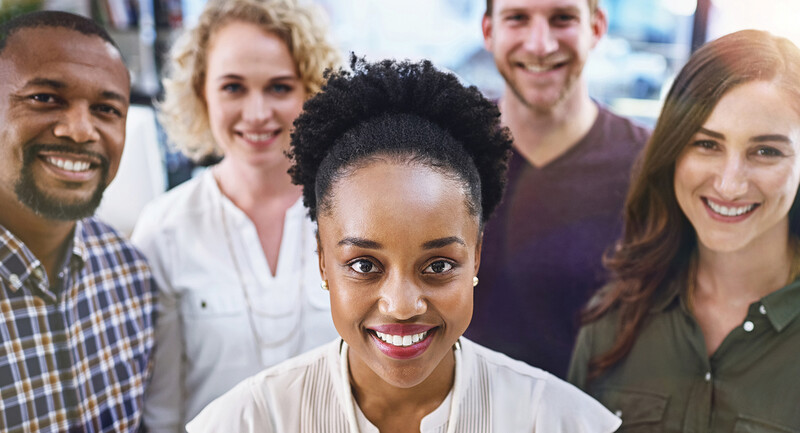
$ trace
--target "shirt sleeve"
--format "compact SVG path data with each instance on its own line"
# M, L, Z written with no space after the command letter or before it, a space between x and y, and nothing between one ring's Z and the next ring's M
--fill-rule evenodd
M586 391L588 368L589 363L593 355L592 350L592 340L591 329L585 326L580 329L573 351L566 380L582 390Z
M152 375L145 394L143 421L150 433L168 433L183 432L184 412L183 379L184 375L182 361L183 355L182 332L178 306L178 299L173 287L169 272L170 266L169 258L173 257L168 249L171 244L161 228L157 218L145 208L132 234L132 241L143 253L147 258L159 290L157 299L156 342Z
M241 382L232 389L206 406L199 414L186 425L187 433L215 433L220 432L243 433L276 433L276 429L263 400L258 396L257 375Z
M538 410L540 415L536 420L534 432L561 433L610 433L616 431L621 424L621 420L607 409L600 403L574 386L566 382L554 378L548 382L540 404L544 406Z

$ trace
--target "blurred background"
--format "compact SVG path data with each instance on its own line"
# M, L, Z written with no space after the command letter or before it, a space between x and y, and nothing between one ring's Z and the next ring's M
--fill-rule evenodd
M673 78L693 50L703 43L727 33L746 28L762 29L786 37L800 46L800 0L600 0L600 6L608 13L609 32L591 55L584 71L592 97L619 114L631 117L651 126L660 111L661 100ZM129 116L127 144L120 173L98 212L127 233L132 227L141 206L155 195L189 178L195 166L171 149L157 122L152 108L161 91L160 77L165 53L184 27L193 25L206 0L0 0L0 21L20 13L41 9L58 9L90 16L105 26L117 41L132 73L134 89L132 101L135 105ZM496 71L491 55L484 50L480 23L486 0L306 0L317 3L327 12L330 30L345 58L350 51L373 60L386 57L417 59L426 58L460 76L465 83L474 84L488 97L496 98L502 93L503 81ZM125 197L120 203L114 203L112 197Z

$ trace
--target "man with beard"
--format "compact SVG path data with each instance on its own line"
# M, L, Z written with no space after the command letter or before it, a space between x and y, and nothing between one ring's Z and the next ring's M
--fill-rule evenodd
M634 159L650 133L600 106L589 97L586 82L581 76L587 56L607 30L607 20L596 0L488 0L482 26L486 45L507 85L499 104L504 123L514 135L513 153L509 163L508 184L504 202L485 228L480 279L485 289L475 291L476 312L467 335L475 341L563 377L566 373L579 321L579 311L594 291L605 282L601 256L621 234L621 212Z
M153 340L153 306L155 290L149 269L142 255L110 228L92 217L104 190L117 171L124 142L126 116L129 104L130 80L119 51L105 31L90 20L67 13L47 11L24 15L0 25L0 310L0 432L35 431L135 431L139 424L144 386L148 379Z

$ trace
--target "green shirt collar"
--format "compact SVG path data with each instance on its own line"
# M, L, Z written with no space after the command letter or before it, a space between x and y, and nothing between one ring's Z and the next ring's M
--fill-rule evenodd
M800 278L784 287L762 298L760 302L766 309L766 314L776 331L780 332L800 314Z

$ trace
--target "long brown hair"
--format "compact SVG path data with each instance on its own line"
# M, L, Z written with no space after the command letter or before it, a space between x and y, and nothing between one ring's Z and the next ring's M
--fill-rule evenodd
M676 285L667 284L677 278L686 278L690 258L697 242L693 228L679 207L674 192L674 172L677 158L693 136L705 122L722 96L738 85L753 81L770 81L788 93L796 103L794 108L800 113L800 50L789 41L762 31L746 30L724 36L703 46L693 54L678 75L667 97L653 133L637 165L625 205L625 223L623 236L613 251L606 255L605 264L612 274L612 281L583 313L584 323L594 322L611 310L618 310L617 334L611 349L590 361L588 378L595 378L626 356L631 349L657 295L666 290L675 290ZM797 210L799 201L796 196L790 212L790 232L796 236L800 235L800 219Z

